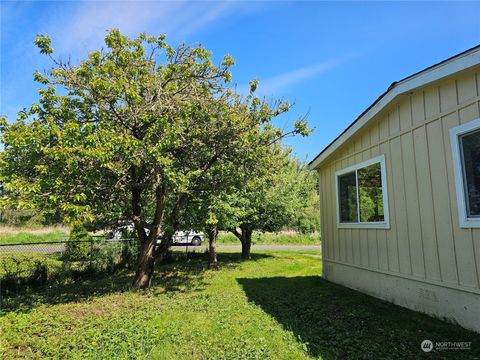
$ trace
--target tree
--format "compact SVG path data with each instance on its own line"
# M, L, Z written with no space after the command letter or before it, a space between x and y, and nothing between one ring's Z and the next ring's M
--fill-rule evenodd
M235 62L228 54L218 66L214 65L209 52L201 46L192 47L181 44L176 49L166 44L164 35L154 37L141 34L136 39L130 39L113 29L105 38L105 48L92 52L78 66L54 57L50 39L41 35L34 41L41 53L51 57L53 66L47 73L34 73L34 79L45 86L39 90L39 102L20 112L16 122L9 124L4 118L0 124L4 148L0 161L0 179L10 193L6 202L20 207L61 208L67 221L95 225L107 223L119 218L127 218L133 221L141 246L134 283L135 288L142 289L150 286L156 260L163 258L171 244L173 235L180 225L180 214L188 202L198 191L203 180L218 162L227 163L276 141L286 134L270 124L271 119L289 110L288 102L276 102L270 106L253 95L257 82L251 82L251 94L244 99L234 93L229 85L231 75L229 69ZM291 133L307 134L306 121L297 120ZM153 251L160 234L162 239L158 252Z
M208 237L209 245L208 250L209 254L208 263L209 267L216 269L218 266L216 247L216 240L220 230L230 229L237 225L237 221L238 209L231 206L232 200L237 190L242 186L239 174L239 169L245 161L245 156L239 156L232 161L226 162L218 162L204 178L198 184L197 191L183 211L180 218L183 226L190 229L203 229ZM249 149L252 154L256 150L262 150L263 146L256 149Z
M303 163L293 156L289 156L287 163L283 169L279 173L274 187L269 189L270 196L273 196L276 201L283 203L285 207L284 211L282 228L286 228L298 231L304 233L310 233L320 231L320 218L319 216L320 202L318 190L318 180L317 173L309 169L307 164Z
M228 205L222 198L222 194L219 192L215 193L209 192L193 199L187 208L186 214L190 214L184 224L190 224L189 228L202 228L208 237L208 267L214 269L218 268L218 264L216 242L219 231L224 228L230 219L228 218L229 213L223 207Z
M270 156L265 156L262 162L251 163L252 169L244 172L245 179L244 186L238 189L231 204L236 210L236 218L237 224L229 230L240 240L242 247L242 258L250 258L253 231L278 231L285 228L291 228L302 231L315 231L319 229L318 215L319 199L316 187L316 175L294 157L289 149L282 149L278 144L269 149Z

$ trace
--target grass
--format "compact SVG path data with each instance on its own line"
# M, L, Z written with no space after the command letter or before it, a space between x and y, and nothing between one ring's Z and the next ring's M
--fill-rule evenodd
M68 230L61 228L53 227L49 227L37 229L13 228L9 227L5 228L0 228L0 244L24 244L29 243L44 242L59 241L66 238L68 235Z
M132 274L128 272L73 284L26 291L13 298L4 299L0 316L0 358L139 359L145 358L164 359L294 359L321 358L325 359L430 358L472 359L480 358L480 336L454 325L413 312L322 280L320 256L314 252L256 252L252 260L240 263L238 253L220 253L219 258L222 265L219 271L206 270L204 254L197 254L189 259L182 254L176 254L179 258L158 267L152 288L144 292L130 291ZM472 341L472 350L424 354L420 349L420 342L425 339L436 341Z
M258 245L320 245L320 233L304 234L287 231L283 232L275 233L266 233L254 232L252 235L252 243ZM232 233L221 232L218 237L218 245L239 245L240 243L238 239Z
M41 242L51 242L63 240L68 236L68 228L62 227L49 227L29 229L30 228L0 227L0 244L21 244ZM276 233L263 233L257 232L253 233L252 238L253 244L262 245L320 245L320 233L304 234L288 231ZM233 234L225 232L220 232L218 239L218 245L240 245L239 241Z

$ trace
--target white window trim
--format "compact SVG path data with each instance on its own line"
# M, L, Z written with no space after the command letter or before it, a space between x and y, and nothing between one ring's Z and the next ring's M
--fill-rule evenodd
M476 119L456 127L450 129L450 136L452 151L452 157L454 169L455 182L459 222L460 228L480 228L480 218L469 218L467 215L467 209L464 176L463 168L462 151L460 147L459 137L472 131L480 129L480 119Z
M364 229L390 229L388 203L388 197L387 182L385 160L385 155L381 155L335 172L336 196L337 226L337 228ZM381 222L364 222L350 223L340 222L340 214L338 178L344 174L355 171L370 165L376 164L380 162L381 172L382 192L383 200L384 217L385 221ZM360 205L358 199L358 190L357 193L357 204Z

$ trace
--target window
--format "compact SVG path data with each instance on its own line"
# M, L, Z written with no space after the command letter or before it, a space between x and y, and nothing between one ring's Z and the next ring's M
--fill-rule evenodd
M385 166L385 160L384 155L368 160L354 166L336 172L337 200L337 219L338 227L345 228L389 228L388 208Z
M460 226L465 228L474 227L480 227L480 119L478 119L456 127L450 130L457 196L457 200Z

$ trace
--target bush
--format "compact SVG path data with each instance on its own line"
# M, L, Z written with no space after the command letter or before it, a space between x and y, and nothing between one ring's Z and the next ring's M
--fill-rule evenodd
M127 268L132 269L134 268L136 264L139 251L139 243L136 241L123 241L122 244L121 256L120 263L123 267Z
M92 249L90 265L93 268L97 270L110 273L122 268L132 268L136 261L137 247L137 241L100 241L95 243Z
M90 260L92 255L93 239L88 233L88 231L81 225L72 225L70 233L69 238L65 245L65 251L63 255L65 261L83 261Z
M2 290L8 292L17 290L22 286L40 286L48 283L62 271L62 262L55 258L47 255L31 254L26 253L22 254L17 254L12 253L0 255L0 278Z
M0 224L10 225L17 226L24 225L22 226L42 225L45 221L45 217L43 213L35 210L27 209L12 209L0 208Z
M114 273L124 269L131 269L135 267L137 250L137 241L131 241L113 242L105 241L92 242L92 248L87 257L81 253L73 246L68 248L70 252L66 255L30 253L6 253L0 255L0 287L3 295L16 292L27 286L37 286L82 281L88 278ZM70 245L77 243L71 241Z

